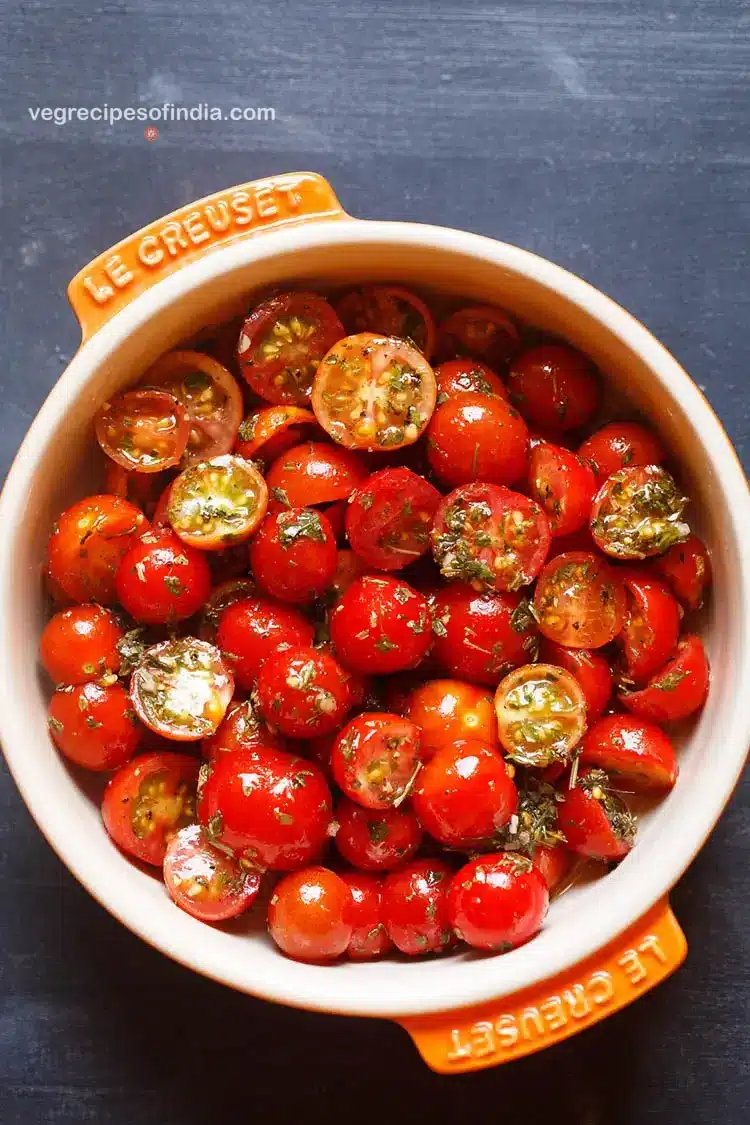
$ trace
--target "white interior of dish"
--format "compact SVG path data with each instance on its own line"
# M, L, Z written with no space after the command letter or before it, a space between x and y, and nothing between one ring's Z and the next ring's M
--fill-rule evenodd
M509 994L566 968L604 945L664 894L683 871L713 825L739 774L750 738L750 712L743 698L750 675L747 635L750 507L744 478L723 431L697 389L663 348L629 315L593 289L553 265L517 249L475 236L437 228L344 220L260 236L212 253L162 282L118 315L81 350L52 392L30 432L8 480L0 509L0 733L10 767L39 825L65 862L96 897L139 935L186 965L242 990L299 1006L368 1015L433 1013ZM160 881L127 861L107 839L95 802L57 754L46 732L46 705L49 689L37 667L37 645L44 614L39 575L50 525L59 511L88 490L101 488L90 421L99 404L118 388L133 382L157 356L197 330L244 308L247 293L265 285L316 277L334 285L380 279L440 289L502 306L528 321L565 336L592 356L612 386L655 424L672 453L695 502L689 516L711 547L716 589L702 626L713 668L713 686L706 709L679 739L681 774L675 791L643 819L638 846L616 871L594 885L575 887L554 903L542 934L526 946L500 958L461 954L445 959L311 967L284 959L263 932L262 918L221 929L195 922L172 905Z

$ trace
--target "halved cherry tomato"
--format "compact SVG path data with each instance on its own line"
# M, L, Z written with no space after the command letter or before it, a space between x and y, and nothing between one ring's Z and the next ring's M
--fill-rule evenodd
M407 340L415 344L428 360L432 356L435 343L435 326L433 317L428 307L417 295L406 289L382 285L366 285L347 294L337 303L336 310L348 335L368 332Z
M588 464L577 455L557 445L544 441L536 444L530 455L529 466L529 488L531 496L541 505L549 520L552 536L566 536L577 532L588 523L592 501L596 486L594 475Z
M531 858L532 865L537 869L546 882L550 895L559 888L570 871L574 860L572 853L564 846L549 847L543 846L537 848Z
M378 809L366 808L343 796L336 810L336 819L339 826L335 838L336 846L343 858L356 867L368 871L379 871L392 869L411 858L418 849L422 841L422 829L413 813L404 807Z
M501 370L506 368L509 362L517 352L520 340L518 330L505 312L492 306L480 305L462 308L449 315L438 327L438 349L441 357L447 358L468 356L486 363L493 369Z
M551 343L528 348L513 362L506 378L511 400L530 424L539 427L543 432L556 433L580 427L589 422L599 405L600 388L589 359L579 351L567 345Z
M324 513L305 507L285 509L267 514L250 546L250 564L252 572L260 587L269 595L281 601L304 604L323 594L330 585L337 568L338 556L335 538L330 524Z
M312 407L319 424L339 444L347 448L372 451L393 450L415 443L424 431L435 407L436 389L434 372L420 351L403 339L369 333L345 337L334 345L319 366L312 391Z
M701 607L705 593L711 583L711 564L706 545L692 532L684 542L674 545L668 549L666 553L656 558L653 564L656 569L666 580L675 595L687 608L695 610Z
M349 888L354 906L352 934L345 954L352 960L369 960L383 955L391 949L392 945L381 919L381 903L383 879L371 874L358 871L340 872L340 877Z
M238 861L212 845L199 825L195 824L183 828L172 836L167 845L163 868L164 882L172 900L191 916L207 922L223 921L243 913L257 897L261 884L261 875L256 871L243 870Z
M182 458L182 467L187 468L199 462L229 453L235 442L243 411L241 387L226 366L203 352L188 350L178 350L161 356L144 376L143 385L166 391L175 397L184 410L189 430L187 445Z
M551 640L570 648L598 648L610 642L621 630L626 610L625 588L619 573L599 556L583 552L573 552L555 557L545 566L537 583L534 599L534 611L541 633Z
M600 716L609 702L613 689L613 676L607 659L600 653L594 650L579 648L568 648L543 636L540 648L540 657L543 662L561 667L572 674L580 685L586 700L587 719L590 724Z
M212 644L216 643L216 636L220 618L225 609L237 602L254 596L256 589L254 581L250 577L232 579L224 582L214 588L204 606L201 615L199 630L199 638Z
M244 459L261 459L265 464L269 464L290 449L304 441L306 435L305 431L317 425L315 417L311 411L299 407L279 405L259 408L251 412L240 425L234 449L235 453Z
M331 763L335 780L347 796L365 808L382 809L399 805L408 794L420 765L420 731L410 720L391 714L380 712L368 712L354 718L342 730L332 750Z
M126 392L104 403L96 414L95 425L97 439L105 454L125 469L148 473L158 472L178 464L187 445L189 426L184 410L175 397L163 391L145 389Z
M399 570L430 550L430 530L434 514L441 500L440 494L433 485L406 467L385 469L370 476L350 497L346 515L346 528L349 541L353 549L369 566L386 571Z
M205 555L185 544L169 529L147 532L135 543L121 561L116 578L116 589L119 600L125 610L138 621L150 624L168 624L187 619L199 610L208 597L211 587L211 575Z
M255 597L242 599L228 606L220 615L215 642L234 672L237 683L248 691L253 687L261 666L266 659L287 649L302 645L313 645L314 629L312 623L294 608L276 604L267 599Z
M565 835L568 848L576 853L590 858L608 861L618 861L628 854L635 842L636 826L634 818L625 804L614 791L607 773L599 768L579 772L575 786L563 788L564 797L559 812L560 826Z
M427 429L426 445L428 461L436 475L451 488L477 481L509 486L520 481L526 473L529 447L527 426L516 410L501 397L465 392L450 398L437 406Z
M539 643L536 622L530 611L528 602L516 593L481 594L463 583L455 583L439 590L432 600L432 627L434 638L432 653L440 665L453 675L477 683L495 686L510 669L535 659Z
M152 519L159 499L170 481L171 473L167 471L160 473L146 473L127 470L107 457L105 471L105 485L107 493L127 500L141 509L146 515L148 519Z
M100 605L92 604L70 607L57 613L47 623L40 639L40 660L47 673L55 684L77 684L100 678L106 673L117 673L120 667L120 656L117 645L124 635L123 630L114 615Z
M111 495L94 495L79 501L64 511L54 524L48 544L49 573L53 580L71 600L79 603L94 602L109 605L116 601L115 577L122 559L141 533L147 529L148 521L141 510L127 501Z
M595 767L617 775L623 779L638 792L665 793L675 785L678 772L676 754L671 740L655 723L629 715L608 715L589 728L581 744L580 765Z
M497 744L497 729L492 696L490 692L459 680L432 680L415 688L406 699L403 714L418 726L422 733L422 759L427 760L437 751L460 740L472 739L493 746Z
M204 757L210 761L219 756L258 747L267 747L281 750L286 749L285 741L274 728L269 725L252 699L232 702L214 734L204 739L201 748Z
M390 577L363 576L355 581L337 602L330 615L330 633L334 649L344 665L356 671L374 674L385 674L417 666L429 647L432 637L428 604L424 596L404 582Z
M451 847L470 847L493 836L505 827L518 806L518 793L503 759L492 747L476 740L462 739L440 748L421 769L414 787L412 801L414 811L425 830L442 844Z
M351 494L368 476L367 468L354 453L327 443L317 442L307 442L289 450L272 464L266 475L266 481L272 503L285 507L305 507L321 505L347 499Z
M447 950L454 942L447 909L447 896L453 869L440 859L421 859L412 861L388 875L383 886L381 901L381 916L389 938L401 953L412 956Z
M586 699L577 680L564 669L553 665L532 664L516 669L504 678L497 688L495 702L499 740L512 760L523 766L542 768L556 762L569 762L572 752L586 729Z
M226 712L234 692L234 680L218 649L208 643L192 637L164 641L147 649L131 677L130 692L136 713L150 729L167 738L179 741L188 741L208 737L216 731Z
M118 682L106 686L99 683L88 683L64 686L57 689L50 700L48 722L50 733L58 749L75 764L94 771L108 771L120 767L136 753L143 739L144 732L138 721L126 692Z
M507 400L508 393L502 380L490 367L478 360L458 358L441 363L435 370L437 390L437 405L441 405L450 398L463 393L469 393L500 397Z
M169 840L181 829L195 821L195 802L199 763L197 759L187 754L167 752L152 752L139 756L120 769L109 781L103 794L102 815L105 827L110 836L121 849L143 862L156 866L162 865Z
M180 474L171 486L167 515L172 528L183 541L191 546L205 550L217 550L247 540L259 526L265 514L268 501L268 491L266 483L254 464L234 455L224 455L194 465Z
M528 857L508 853L483 855L469 862L455 874L447 898L448 916L456 936L474 948L504 953L527 942L541 929L549 905L549 891L544 878Z
M432 537L434 557L445 579L466 581L479 591L513 591L533 581L543 566L550 546L549 523L541 508L527 497L500 486L478 482L458 488L445 497L435 515Z
M678 642L676 654L655 674L644 688L631 692L621 691L618 696L622 704L635 715L661 722L683 719L704 705L708 692L710 675L709 666L702 640L696 635L686 635Z
M262 711L267 720L288 737L305 739L321 736L340 728L351 707L351 694L342 669L329 653L310 647L295 647L276 654L273 659L265 661L258 674L257 691Z
M660 668L673 652L678 640L680 624L680 611L677 603L665 584L644 567L619 568L619 573L626 587L627 609L620 638L626 662L628 679L634 683L641 684Z
M666 453L657 436L649 429L639 423L629 422L613 422L604 426L584 441L577 453L590 464L599 484L611 475L628 466L658 465L665 460Z
M323 867L315 866L285 876L276 886L270 900L268 912L268 926L271 937L286 955L297 960L311 962L334 960L346 952L351 941L356 915L352 895L348 886L337 874Z
M598 547L607 554L619 559L642 559L663 553L675 544L684 542L690 534L689 526L682 520L683 510L688 502L669 473L658 465L623 468L607 478L594 497L590 522L591 532Z

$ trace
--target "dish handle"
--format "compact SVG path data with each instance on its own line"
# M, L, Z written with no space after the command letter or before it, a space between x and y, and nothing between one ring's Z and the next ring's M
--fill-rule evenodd
M490 1067L530 1054L561 1041L621 1009L672 974L686 958L687 942L666 898L601 951L563 973L499 1001L430 1016L400 1018L397 1022L408 1032L428 1066L440 1074L458 1074Z
M68 287L68 297L81 327L84 342L135 298L172 273L217 248L282 226L347 217L329 183L317 173L299 172L281 174L239 185L192 202L136 232L94 259L75 276Z

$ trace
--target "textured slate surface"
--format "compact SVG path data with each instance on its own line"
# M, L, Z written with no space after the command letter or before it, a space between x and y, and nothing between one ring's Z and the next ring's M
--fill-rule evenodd
M77 331L64 298L65 284L78 267L121 236L179 204L223 186L275 171L309 167L327 174L352 214L442 223L500 237L547 255L593 282L646 322L703 385L747 464L750 454L747 323L750 176L747 7L738 1L578 0L502 4L279 0L264 6L229 0L210 11L194 0L86 4L5 1L0 63L7 89L1 121L4 360L0 373L0 475L4 473L36 409L77 344ZM187 1125L210 1120L294 1121L309 1113L398 1121L424 1118L639 1125L644 1122L741 1124L750 1113L750 967L750 787L745 780L717 832L672 897L692 949L678 976L627 1011L563 1046L513 1066L467 1079L439 1079L423 1069L401 1031L394 1026L295 1013L231 994L171 964L127 933L87 897L44 844L3 770L0 781L0 1118L3 1125ZM166 102L275 107L275 123L164 124L157 143L145 142L142 125L34 124L28 106L151 105Z

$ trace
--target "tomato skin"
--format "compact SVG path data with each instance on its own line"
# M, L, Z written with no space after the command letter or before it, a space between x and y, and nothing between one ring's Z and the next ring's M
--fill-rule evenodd
M247 460L261 460L268 465L290 449L304 441L306 430L317 425L315 417L311 411L300 407L283 405L262 407L251 412L240 425L234 448L235 455Z
M347 499L351 494L368 476L367 468L355 453L330 443L310 441L294 447L273 462L266 474L266 481L269 491L271 511L275 506L290 507L311 507Z
M424 597L406 583L389 577L364 576L356 580L339 600L330 615L330 631L332 644L342 663L353 670L374 674L385 674L416 666L429 648L432 638L428 603Z
M511 402L517 407L529 423L548 433L557 433L580 427L588 423L598 408L600 389L589 359L582 353L567 345L557 344L542 344L526 350L512 363L507 379Z
M124 634L114 615L102 606L91 604L70 607L57 613L47 622L40 640L40 660L45 670L55 684L80 684L97 679L107 672L118 673L120 666L120 654L116 646Z
M219 620L223 612L231 605L238 601L255 596L256 588L254 581L248 577L227 580L214 587L207 601L202 608L198 632L199 638L215 645Z
M382 956L393 948L381 919L381 903L383 879L374 875L358 871L342 871L339 876L348 887L353 901L352 934L345 953L350 960L369 960Z
M547 564L560 555L575 552L595 553L599 550L593 540L588 523L577 532L564 536L553 536L547 558Z
M261 885L261 875L254 871L243 871L237 861L212 845L198 825L191 825L181 829L167 843L163 870L164 882L172 900L189 915L205 922L219 922L238 916L248 908L257 896Z
M220 616L215 642L232 668L238 685L248 690L252 689L263 662L269 657L290 648L302 645L312 645L314 637L313 625L297 609L276 604L264 598L245 598L227 607Z
M475 740L462 739L438 750L420 771L413 793L413 808L421 824L432 837L448 847L471 846L492 837L506 825L518 806L518 793L502 758L493 748Z
M607 659L596 650L567 648L546 638L542 638L539 655L542 662L564 668L573 675L579 684L586 700L587 722L592 723L600 716L610 701L613 689L613 676Z
M282 750L286 749L286 742L276 731L270 728L261 714L250 699L231 703L225 716L213 735L202 740L201 749L204 757L209 761L223 755L263 747Z
M162 865L168 842L172 835L195 820L195 796L198 779L199 761L188 754L158 751L140 755L120 768L108 781L102 800L102 817L107 832L119 848L142 862L158 867Z
M440 665L452 675L474 683L495 686L506 672L533 659L538 648L538 637L536 624L521 594L497 592L493 595L478 593L468 585L456 583L440 589L434 598L432 607L434 640L433 653Z
M682 518L683 510L688 501L681 493L674 479L661 466L649 465L641 467L627 467L608 477L601 485L593 500L590 521L592 536L598 548L606 554L621 560L645 559L661 554L674 544L685 542L691 531Z
M331 767L335 781L346 795L356 803L370 809L386 809L398 804L403 800L421 761L419 728L407 719L386 712L366 712L353 718L341 731L331 750Z
M179 464L188 442L189 426L184 410L175 397L166 392L149 389L140 389L121 393L102 405L96 415L95 424L96 437L104 453L123 468L144 473L159 472Z
M352 937L354 922L356 915L351 890L341 877L324 867L314 866L285 876L276 886L270 900L268 912L268 926L271 937L286 955L297 960L309 962L324 962L334 960L346 952Z
M267 721L273 723L286 737L307 739L324 735L339 728L351 707L351 694L341 668L329 654L318 649L301 646L277 653L263 664L258 674L257 691L261 709Z
M455 874L447 898L448 915L455 934L473 948L502 952L518 947L529 940L541 929L549 905L549 891L543 875L527 858L507 853L482 855L469 862Z
M546 564L539 577L534 596L534 609L540 632L548 639L571 648L599 648L613 640L621 630L625 618L626 604L625 587L619 573L599 556L584 552L571 552L556 557Z
M392 869L409 860L419 848L423 835L421 826L412 812L405 808L369 809L343 797L336 810L336 819L339 825L335 838L336 846L342 857L354 867L367 871L383 871Z
M453 944L453 936L449 922L447 907L447 894L453 870L446 862L436 859L413 860L387 876L382 890L381 915L388 936L401 953L411 956L444 951Z
M326 593L326 600L331 604L335 604L356 580L367 572L367 568L363 560L354 551L346 549L339 549L337 553L337 566Z
M628 598L628 606L620 637L626 661L628 677L635 683L643 683L660 668L674 651L678 640L681 614L677 602L669 591L666 585L645 568L629 567L619 569L620 578L624 581Z
M550 894L559 887L572 867L573 859L572 853L562 846L549 847L545 846L538 846L535 850L531 860L533 866L539 871L546 883Z
M698 636L686 634L679 640L675 655L654 675L646 686L633 692L620 691L618 699L633 714L659 723L683 719L700 709L705 702L709 690L710 670L703 643Z
M346 531L351 547L369 567L387 571L399 570L430 550L429 533L433 517L441 500L441 495L433 485L406 467L384 469L372 475L350 496L346 511Z
M462 739L473 739L491 746L497 746L497 729L492 694L474 685L457 680L432 680L415 688L405 700L404 715L417 725L422 733L421 743L423 760L427 760L438 751Z
M148 519L152 519L158 499L169 483L172 475L169 471L154 473L145 473L134 471L128 471L108 458L105 468L105 487L107 493L127 500L142 510Z
M259 869L292 870L302 867L319 857L327 840L332 808L330 790L321 772L313 763L285 752L266 747L257 747L252 750L223 755L214 759L198 798L198 818L212 843L228 848L238 857Z
M343 324L347 335L369 332L379 335L392 336L412 341L428 360L432 356L435 344L435 328L434 319L427 305L415 294L404 288L381 285L367 285L346 294L336 305L336 310Z
M442 405L448 398L465 393L492 395L508 400L508 391L500 378L490 367L478 360L457 358L441 363L435 370L436 381L438 396L436 405Z
M326 515L309 508L291 508L270 513L261 525L250 545L249 555L251 570L258 583L267 594L281 601L304 605L324 593L330 584L336 571L338 558L335 536Z
M588 523L593 496L596 489L595 477L589 465L577 455L561 447L542 440L535 446L531 453L529 463L529 487L531 496L539 503L548 517L552 536L566 536L577 532Z
M142 742L144 731L131 707L129 696L119 683L107 686L90 682L58 688L50 700L48 723L51 736L59 750L72 762L87 769L98 772L116 769L133 757Z
M137 621L152 625L168 624L187 619L199 610L207 600L211 589L211 574L205 555L188 546L168 529L148 533L135 543L123 558L117 572L115 585L118 598L124 609Z
M580 685L570 672L553 665L533 663L514 670L503 679L496 690L495 701L499 740L511 760L523 766L543 769L559 762L567 763L586 728L586 700Z
M527 470L528 456L528 431L525 423L516 410L501 397L465 392L449 399L436 407L427 430L427 456L433 471L448 487L453 488L479 480L500 485L513 485L522 480Z
M614 422L605 425L584 441L577 453L589 463L599 484L612 474L628 466L643 466L651 464L662 464L667 454L656 435L646 427L634 422Z
M672 546L662 555L655 558L652 564L661 576L666 580L675 596L689 609L696 610L702 606L706 590L710 587L712 578L710 558L706 546L695 534L691 533L684 542Z
M671 739L654 723L629 715L608 715L589 728L581 743L581 765L590 766L616 773L638 792L666 793L674 786L678 773L676 754Z
M463 307L449 315L438 327L438 350L441 357L467 356L485 362L493 369L504 369L519 348L519 333L512 321L502 310L488 305Z
M633 820L622 801L613 794L607 792L608 779L603 770L580 771L575 788L563 788L564 798L559 808L559 825L565 835L568 849L587 858L609 861L620 861L632 848L635 838L635 828Z
M58 517L48 543L49 571L52 579L72 601L80 603L93 602L110 606L116 601L115 577L122 559L141 533L147 530L148 522L142 511L133 504L118 497L106 495L94 495L76 502Z

